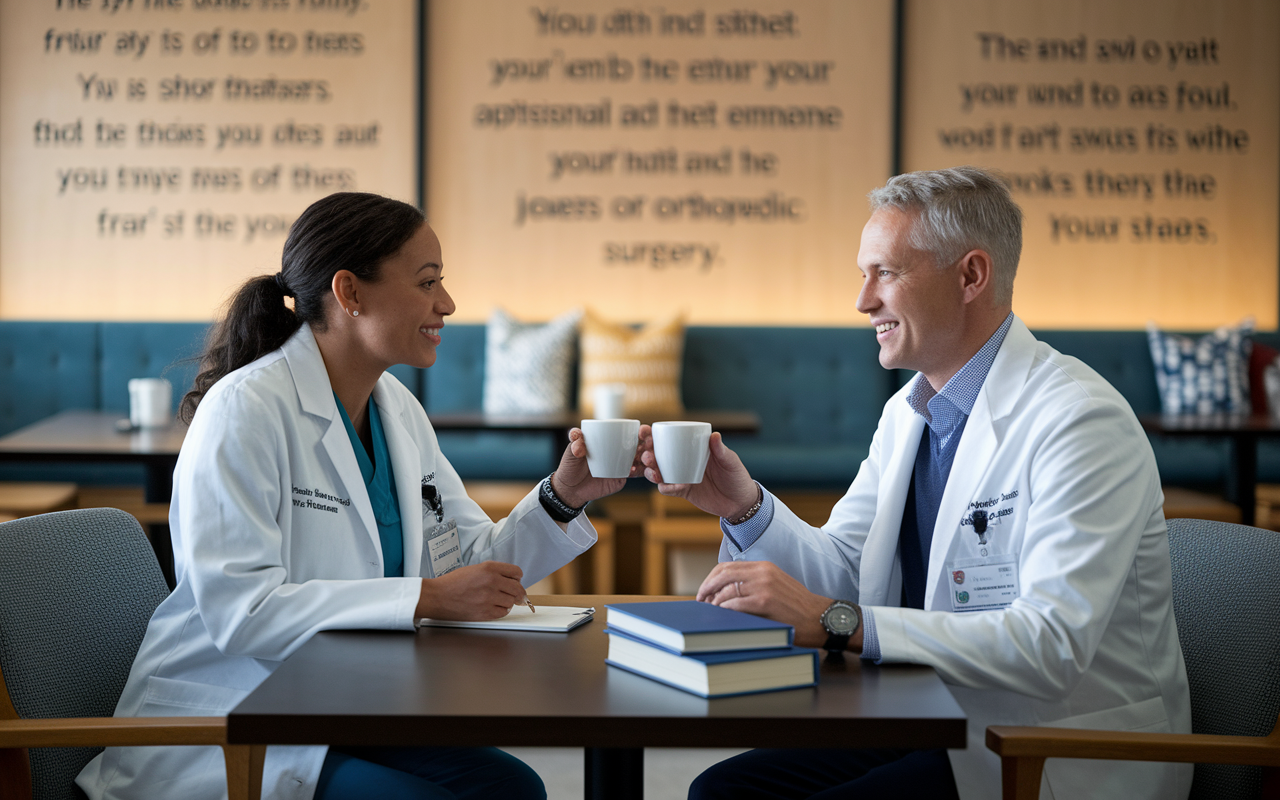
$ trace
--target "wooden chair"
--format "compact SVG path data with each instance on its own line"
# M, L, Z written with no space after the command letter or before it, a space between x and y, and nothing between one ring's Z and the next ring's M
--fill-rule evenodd
M1233 523L1241 523L1242 517L1240 507L1216 495L1172 486L1163 486L1164 498L1163 511L1166 519L1191 519L1210 520Z
M592 516L591 521L597 532L599 539L589 552L569 563L548 577L549 586L539 581L539 589L547 588L551 594L612 594L614 587L614 526L612 522ZM505 518L534 486L518 481L467 481L463 484L467 493L492 520ZM583 560L590 559L591 587L587 586Z
M1175 734L1032 727L994 726L987 729L986 746L1001 756L1004 800L1032 800L1040 796L1043 764L1050 757L1196 763L1191 798L1280 796L1280 654L1277 620L1280 615L1280 537L1273 532L1229 523L1177 519L1169 521L1169 538L1173 568L1173 606L1190 685L1192 706L1192 734Z
M69 509L75 507L77 494L77 485L73 483L19 482L0 482L0 512L11 517L23 517Z
M674 553L682 549L718 550L722 537L719 518L701 511L685 500L666 496L654 490L651 496L650 516L643 524L644 572L644 593L652 595L666 595L672 592L669 575L669 562ZM812 525L819 526L826 523L835 504L843 496L839 493L794 491L775 493L775 497L802 519Z
M1257 484L1256 492L1255 525L1259 527L1274 530L1280 529L1280 484Z
M77 508L115 508L125 511L139 521L145 532L151 525L162 524L167 525L169 521L169 503L146 503L143 489L139 487L97 486L83 486L79 488Z
M72 798L81 796L72 781L103 746L217 745L224 751L230 800L258 800L266 747L229 745L225 717L116 718L112 715L151 616L168 591L150 547L136 520L118 509L83 509L46 514L0 524L0 798Z

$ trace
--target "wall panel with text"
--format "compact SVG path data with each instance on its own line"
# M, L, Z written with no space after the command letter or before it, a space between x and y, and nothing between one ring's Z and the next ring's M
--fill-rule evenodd
M417 3L407 0L27 0L0 3L0 318L209 320L232 290L249 275L278 271L283 236L298 213L316 199L337 190L369 190L415 202L417 182Z
M762 324L856 324L864 322L852 307L860 284L855 260L861 228L867 218L865 193L888 178L891 155L892 3L887 1L801 0L745 4L732 0L633 6L586 2L530 3L526 0L435 0L430 4L427 210L444 246L447 279L464 319L483 319L495 304L530 318L546 318L569 307L588 304L607 316L634 321L683 309L692 321Z
M864 325L853 304L861 281L855 264L868 191L889 177L894 149L894 0L680 0L659 5L509 0L36 0L0 3L0 319L208 319L244 277L276 270L286 227L307 204L334 190L355 188L414 201L425 179L424 204L441 239L459 320L483 320L495 305L535 320L584 304L614 319L642 320L683 310L693 323ZM1272 0L1113 3L1102 0L903 0L900 166L906 170L974 163L1002 169L1028 215L1014 308L1036 327L1208 327L1254 317L1260 328L1276 328L1280 276L1280 6ZM420 74L419 21L425 26L425 75ZM416 125L424 102L426 163Z
M1116 3L1105 0L1059 0L1032 4L1018 0L907 0L904 51L903 170L928 169L969 162L1004 170L1027 217L1013 307L1034 327L1125 328L1153 321L1165 327L1206 329L1252 316L1260 328L1276 328L1280 145L1280 6L1270 0L1227 0L1223 2Z

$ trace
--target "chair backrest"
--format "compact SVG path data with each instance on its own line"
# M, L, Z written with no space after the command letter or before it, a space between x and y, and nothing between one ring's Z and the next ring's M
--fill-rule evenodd
M1168 521L1173 581L1173 605L1190 685L1193 732L1205 734L1265 736L1273 730L1280 709L1280 533L1236 524L1204 520L1178 519ZM1197 765L1191 797L1240 798L1258 796L1262 780L1261 768L1221 765Z
M0 524L0 670L19 718L112 716L151 616L168 591L152 549L135 518L118 509L82 509L34 516ZM72 782L82 768L101 748L42 748L29 751L35 800L82 797Z

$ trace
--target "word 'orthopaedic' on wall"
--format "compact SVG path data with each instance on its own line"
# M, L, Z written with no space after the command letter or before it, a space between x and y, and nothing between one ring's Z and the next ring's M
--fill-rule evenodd
M612 317L637 320L682 309L696 322L845 324L863 321L852 307L860 282L855 263L860 231L868 215L865 194L888 177L891 150L892 14L891 3L806 0L744 4L730 0L624 7L588 2L531 3L521 0L479 3L439 0L429 5L428 213L442 241L449 283L462 318L482 319L496 303L528 317L543 318L585 303Z
M336 190L370 190L413 201L416 182L416 4L394 0L42 0L0 4L0 318L207 319L246 276L279 270L281 245L292 221L311 202Z
M970 162L1002 169L1026 215L1023 256L1015 288L1014 308L1035 327L1139 327L1149 319L1167 327L1208 328L1253 316L1260 328L1277 325L1278 155L1280 6L1269 0L1239 0L1210 4L1111 3L1104 0L1068 0L1033 4L1009 0L918 0L907 4L904 93L904 169L923 169Z

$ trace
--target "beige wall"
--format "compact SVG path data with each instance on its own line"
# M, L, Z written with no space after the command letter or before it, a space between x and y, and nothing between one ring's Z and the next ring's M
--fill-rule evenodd
M969 163L996 167L1015 177L1015 196L1025 209L1024 248L1013 306L1034 327L1126 328L1150 321L1172 328L1209 328L1253 316L1261 329L1277 324L1277 242L1280 98L1280 6L1270 0L1232 0L1225 2L1114 3L1107 0L1063 0L1033 4L1015 0L913 0L907 5L904 95L904 170ZM1230 146L1196 149L1193 141L1219 130L1230 131ZM1177 175L1193 176L1196 190L1212 187L1211 193L1179 191Z
M750 8L728 0L628 7L590 0L541 4L518 0L433 0L429 5L426 209L441 238L458 320L479 321L497 304L525 318L543 319L584 304L613 319L644 320L683 310L693 323L863 325L853 305L860 282L855 263L867 192L889 175L892 150L893 0L776 0ZM161 11L152 1L50 0L0 3L0 319L208 319L243 278L277 270L284 229L308 203L337 188L352 187L414 200L416 37L412 0L256 0L244 9L195 0ZM1101 0L910 0L906 16L902 167L907 170L976 162L1007 171L1028 217L1014 308L1036 327L1209 327L1253 316L1260 328L1276 327L1280 220L1280 7L1270 1L1112 3ZM492 124L492 113L570 104L589 115L608 103L608 125ZM309 81L307 97L249 101L225 96L228 76L292 82ZM732 125L730 113L773 107L802 110L808 125ZM690 218L698 199L742 203L775 219ZM138 126L149 121L164 131L204 130L203 145L142 143ZM218 145L224 124L262 130L262 145ZM322 144L274 140L289 124L321 129ZM1176 170L1210 193L1169 195L1164 178ZM1196 151L1187 140L1221 128L1233 146ZM365 131L377 123L376 144L337 144L338 130ZM267 51L272 31L297 37L291 53ZM326 177L326 184L295 185L294 168ZM122 143L99 141L98 122L124 132ZM1168 132L1179 149L1155 149L1153 131ZM1108 193L1091 195L1087 180L1104 172ZM182 35L183 51L165 47L165 33ZM80 142L49 141L78 127ZM672 126L672 101L688 112ZM1048 86L1053 100L1030 101ZM744 173L743 150L757 156ZM1073 134L1095 144L1072 147Z
M209 320L234 287L249 276L277 270L286 227L308 203L339 188L370 190L415 201L415 4L398 0L368 0L359 4L291 0L229 4L188 1L174 11L143 0L120 0L114 13L103 0L0 3L0 318ZM227 79L246 78L257 99L228 96ZM262 138L222 140L225 125Z
M431 3L428 212L443 243L447 278L463 319L482 320L496 304L529 318L547 318L576 305L588 305L608 317L638 321L683 310L694 323L843 324L862 321L851 307L860 283L854 262L861 228L867 217L865 192L888 177L891 152L892 3L801 0L754 5L762 20L733 16L745 6L732 0L665 4L668 13L702 11L680 28L649 5L633 16L610 15L614 3L556 2L559 18L542 20L526 0L495 0L481 4L443 0ZM608 124L535 124L530 118L498 126L487 117L520 105L580 105L587 114L608 104ZM777 203L796 213L765 218L695 218L688 201L695 198L752 202L771 216ZM835 109L835 113L785 125L742 124L744 108ZM671 103L686 109L716 109L672 119ZM743 150L766 158L764 173L758 160L743 170ZM664 247L679 260L653 258L654 246ZM571 171L557 175L556 157L566 159Z

